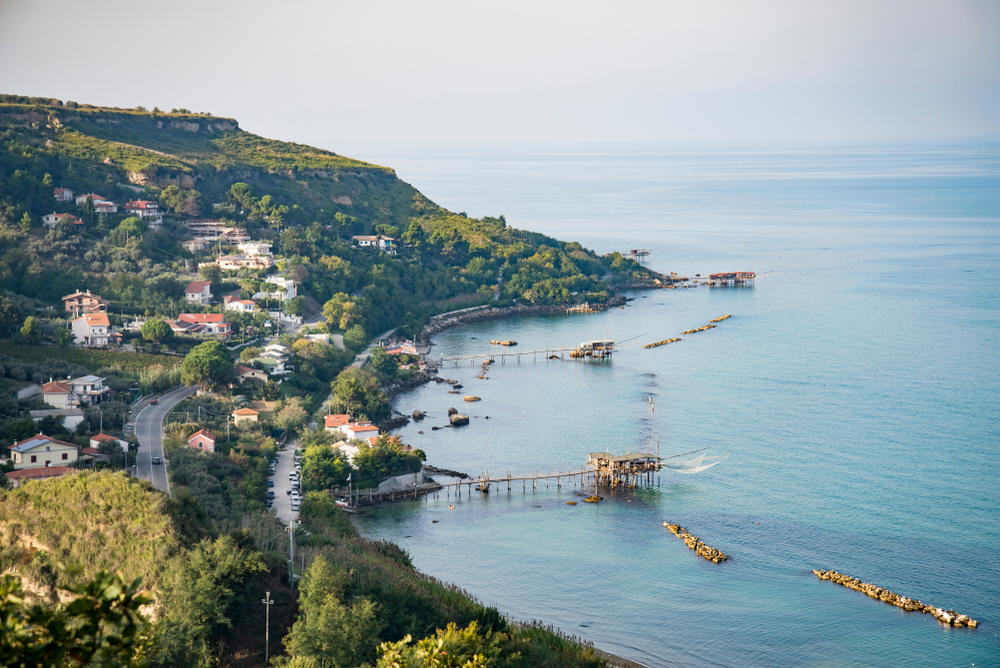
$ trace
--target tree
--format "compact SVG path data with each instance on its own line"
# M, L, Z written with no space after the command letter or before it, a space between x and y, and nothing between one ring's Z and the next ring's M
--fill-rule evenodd
M249 363L258 358L261 353L261 348L252 346L250 346L243 349L240 354L240 360L245 363Z
M12 336L17 325L21 320L21 312L13 301L6 296L0 295L0 335Z
M172 339L174 335L172 328L164 321L158 318L151 318L141 327L141 333L144 340L159 343Z
M345 347L355 351L363 349L367 343L367 335L364 329L359 325L355 325L346 331L343 337Z
M216 283L220 281L221 277L221 271L218 265L214 263L207 263L199 266L198 272L201 279L205 281L209 281Z
M92 196L88 195L87 199L86 199L82 208L83 218L84 222L88 225L92 225L95 221L96 217L95 211L95 207Z
M190 351L183 361L181 368L182 381L185 385L190 386L201 384L213 388L220 388L235 381L235 372L229 351L218 341L208 341L197 346Z
M398 363L396 358L386 352L384 348L376 347L369 358L369 363L372 369L378 374L384 378L389 379L395 378L398 372Z
M119 573L113 576L101 570L92 580L81 586L64 587L65 591L73 595L72 600L54 605L27 605L18 577L7 575L0 579L0 651L0 666L36 666L53 667L86 665L99 666L123 666L142 665L147 641L148 623L140 612L141 606L151 603L152 597L139 592L139 578L128 584Z
M20 342L28 344L36 344L41 335L41 328L34 317L35 316L28 316L25 320L23 325L19 332L19 338Z
M23 215L19 224L22 231L27 232L31 230L32 224L32 219L30 214L26 211Z
M308 415L304 409L300 406L291 405L283 408L276 413L273 419L275 426L288 431L294 432L304 426L308 420Z
M53 338L57 346L64 349L69 347L72 342L73 342L74 336L71 330L61 327L54 329Z
M283 306L285 312L290 315L296 316L300 316L304 315L306 307L306 301L305 297L301 295L286 301Z

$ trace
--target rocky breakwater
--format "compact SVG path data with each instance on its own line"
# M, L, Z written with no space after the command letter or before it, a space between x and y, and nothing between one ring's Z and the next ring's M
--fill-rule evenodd
M692 535L679 525L675 524L669 524L665 522L664 526L674 534L683 540L689 548L693 550L700 556L715 563L720 563L729 559L729 557L721 551L705 544L695 536Z
M940 622L949 626L977 628L979 622L966 615L957 613L953 610L940 608L922 603L922 602L899 595L887 589L832 570L827 571L814 569L813 573L822 580L829 580L853 590L864 593L870 597L896 606L908 611L920 612L931 615Z

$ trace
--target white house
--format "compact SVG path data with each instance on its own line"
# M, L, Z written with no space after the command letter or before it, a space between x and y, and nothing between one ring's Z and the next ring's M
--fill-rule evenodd
M278 290L273 292L259 292L253 295L253 299L264 299L269 297L272 299L278 299L285 301L295 298L297 295L297 289L295 283L292 279L282 277L272 276L265 279L267 282L277 286Z
M68 213L57 213L53 212L53 213L42 216L43 226L49 229L53 229L59 226L61 223L66 222L77 227L83 227L83 221Z
M84 421L84 412L81 408L70 407L72 408L50 409L37 409L29 411L32 420L37 423L46 418L55 418L60 420L64 428L73 431L78 425Z
M142 200L133 200L125 203L123 208L127 214L137 217L141 219L161 216L157 202Z
M10 447L15 470L42 468L54 466L67 466L77 461L79 454L78 446L51 438L40 433Z
M194 302L205 306L210 305L212 299L211 286L211 281L193 281L185 290L185 297L187 301Z
M395 254L393 243L396 239L380 235L357 235L352 237L352 243L359 247L373 247L391 254Z
M72 329L74 336L75 344L91 347L98 346L106 346L113 342L117 343L122 335L112 331L108 315L104 313L88 313L72 321Z
M272 244L269 242L264 242L256 241L254 242L244 242L237 244L238 249L240 250L241 254L249 257L260 256L272 256L271 250Z
M246 300L240 299L232 295L229 295L224 298L225 310L229 311L233 311L241 313L252 313L260 309L259 308L256 303L251 300Z
M186 250L192 253L205 250L210 247L210 241L203 239L194 239L190 240L182 241L182 247Z
M54 199L59 202L66 202L74 200L74 195L73 191L66 188L54 188Z
M104 386L105 378L94 375L87 375L82 377L71 380L70 382L74 392L77 396L82 404L95 404L107 399L112 392L112 388Z
M128 446L128 442L105 433L100 433L90 438L90 447L97 449L103 442L108 442L116 444L123 449L122 450L127 452Z
M176 324L185 328L185 333L205 335L222 335L228 338L232 333L232 328L231 323L225 321L223 314L191 314L183 313L178 316Z
M117 213L117 205L102 196L92 193L76 196L75 201L77 205L82 207L88 198L92 199L95 211L102 214Z
M379 429L369 423L351 423L341 427L341 433L349 440L357 440L366 441L370 438L379 436Z

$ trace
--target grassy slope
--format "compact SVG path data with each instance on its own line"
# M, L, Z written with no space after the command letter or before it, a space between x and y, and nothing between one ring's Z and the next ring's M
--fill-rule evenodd
M99 571L121 569L127 580L142 576L144 585L155 588L162 583L163 566L181 547L180 534L170 514L166 495L152 489L148 482L129 478L122 474L82 472L59 478L33 482L15 490L0 491L4 514L0 521L0 552L3 556L2 570L9 569L20 554L13 546L25 547L32 544L48 553L46 560L36 559L22 569L36 580L44 563L80 564L86 577Z
M169 368L179 365L184 359L178 356L158 355L142 353L133 353L108 350L92 350L81 348L70 348L64 349L51 346L33 346L17 344L10 340L1 340L0 345L0 354L29 363L36 363L51 359L58 359L92 369L115 366L136 371L159 365Z

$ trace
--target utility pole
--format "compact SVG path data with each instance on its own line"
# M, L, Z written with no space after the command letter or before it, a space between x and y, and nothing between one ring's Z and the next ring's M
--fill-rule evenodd
M231 440L230 435L230 416L227 416L227 442Z
M294 578L294 533L295 529L294 524L294 519L289 521L289 527L288 527L290 539L290 557L289 561L290 565L290 588L294 588L295 581Z
M266 607L266 620L265 643L265 665L269 664L268 663L269 637L269 614L270 606L274 604L274 600L270 600L270 592L268 591L264 600L263 598L262 602Z

